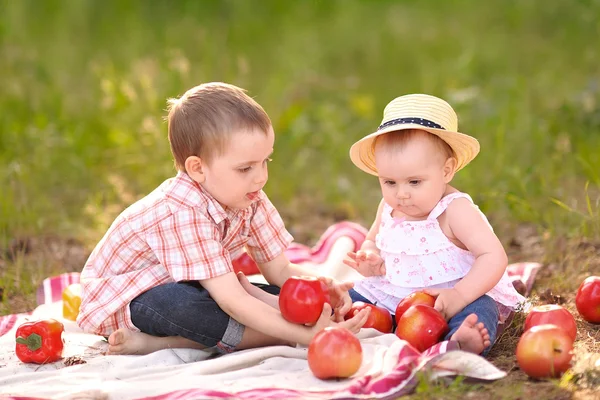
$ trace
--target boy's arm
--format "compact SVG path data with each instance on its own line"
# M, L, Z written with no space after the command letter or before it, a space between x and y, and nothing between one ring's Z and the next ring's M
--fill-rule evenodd
M211 296L224 311L241 324L266 335L307 346L314 335L322 329L333 324L331 320L331 307L328 303L323 307L322 314L314 326L310 327L289 322L284 319L278 310L252 296L245 291L234 273L228 273L216 277L199 281ZM358 314L348 320L338 324L356 334L365 323L369 314L367 310L363 310Z
M312 337L311 330L309 327L293 324L284 320L279 311L250 295L243 289L234 273L228 273L216 277L199 281L201 285L209 292L211 297L215 300L221 309L241 324L257 331L262 332L269 332L270 336L302 344L307 345Z

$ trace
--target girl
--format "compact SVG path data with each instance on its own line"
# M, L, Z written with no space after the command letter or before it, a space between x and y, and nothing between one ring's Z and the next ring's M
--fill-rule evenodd
M383 195L373 224L360 250L349 253L345 263L365 276L350 292L353 301L364 301L382 306L394 313L398 303L411 292L423 290L436 297L435 308L441 312L448 321L450 330L445 339L457 340L465 351L487 354L495 339L498 321L504 318L524 299L515 289L506 273L507 257L504 249L485 216L472 201L471 197L450 185L455 173L469 163L480 152L477 139L457 132L457 115L448 103L436 97L420 94L397 97L385 107L383 121L378 130L355 143L350 149L351 161L365 172L378 176Z

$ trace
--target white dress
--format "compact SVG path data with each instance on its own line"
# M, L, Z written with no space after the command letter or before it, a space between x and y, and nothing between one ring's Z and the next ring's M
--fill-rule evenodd
M365 278L355 283L354 289L370 301L386 308L394 314L398 302L412 292L428 288L451 288L467 274L475 261L475 257L470 251L459 248L449 240L442 230L437 219L454 199L465 198L473 202L469 194L459 192L448 195L441 199L424 221L409 221L392 217L392 209L388 204L384 204L378 233L376 237L376 244L385 263L386 275ZM526 300L515 289L505 270L499 282L487 294L504 307L500 307L501 311L506 310L505 314ZM481 217L488 221L482 212ZM501 315L502 320L507 316Z

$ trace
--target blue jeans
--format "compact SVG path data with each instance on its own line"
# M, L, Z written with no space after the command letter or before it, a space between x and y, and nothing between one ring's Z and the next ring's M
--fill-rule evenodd
M196 281L188 281L163 284L150 289L132 300L129 306L133 324L144 333L157 337L178 336L186 338L205 346L208 350L223 353L230 353L240 343L245 327L239 323L222 310L208 292ZM253 284L266 292L279 295L279 287L273 285Z
M477 315L478 321L483 323L489 334L491 343L482 353L483 357L488 354L496 339L499 316L499 312L497 304L492 298L487 295L483 295L468 305L448 321L449 331L443 340L449 340L466 318L469 315L473 313ZM351 288L349 292L352 302L359 301L371 304L373 303ZM393 323L393 328L396 329L396 323L394 318Z

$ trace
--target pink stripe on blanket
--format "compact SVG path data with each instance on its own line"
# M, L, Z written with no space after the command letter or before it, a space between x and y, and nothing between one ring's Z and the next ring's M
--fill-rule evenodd
M1 316L0 319L0 336L4 335L5 334L10 331L18 319L20 315L25 315L23 314L13 314L11 315Z
M5 400L46 400L45 398L35 397L30 397L14 396L10 396L0 395L0 399Z
M326 261L335 242L342 237L349 237L354 243L354 247L353 251L357 251L364 241L368 232L365 228L358 224L348 221L342 221L331 226L325 231L317 243L312 248L295 242L291 244L285 252L290 262L297 263L309 262L314 263L322 263Z
M531 292L537 273L541 267L541 263L531 262L523 262L519 263L510 264L507 268L507 274L511 277L513 281L517 280L521 280L526 286L526 294L529 294Z
M143 398L146 400L175 400L202 399L208 400L227 399L245 399L249 400L254 399L295 399L299 398L306 399L324 399L331 398L331 395L325 396L318 394L313 395L307 392L290 389L266 388L262 389L254 389L233 394L228 392L200 389L190 389L171 392L156 396Z
M62 300L62 293L66 287L73 283L78 283L80 278L80 273L76 272L66 273L54 277L46 278L39 287L37 291L37 301L38 305L46 304L56 302Z

